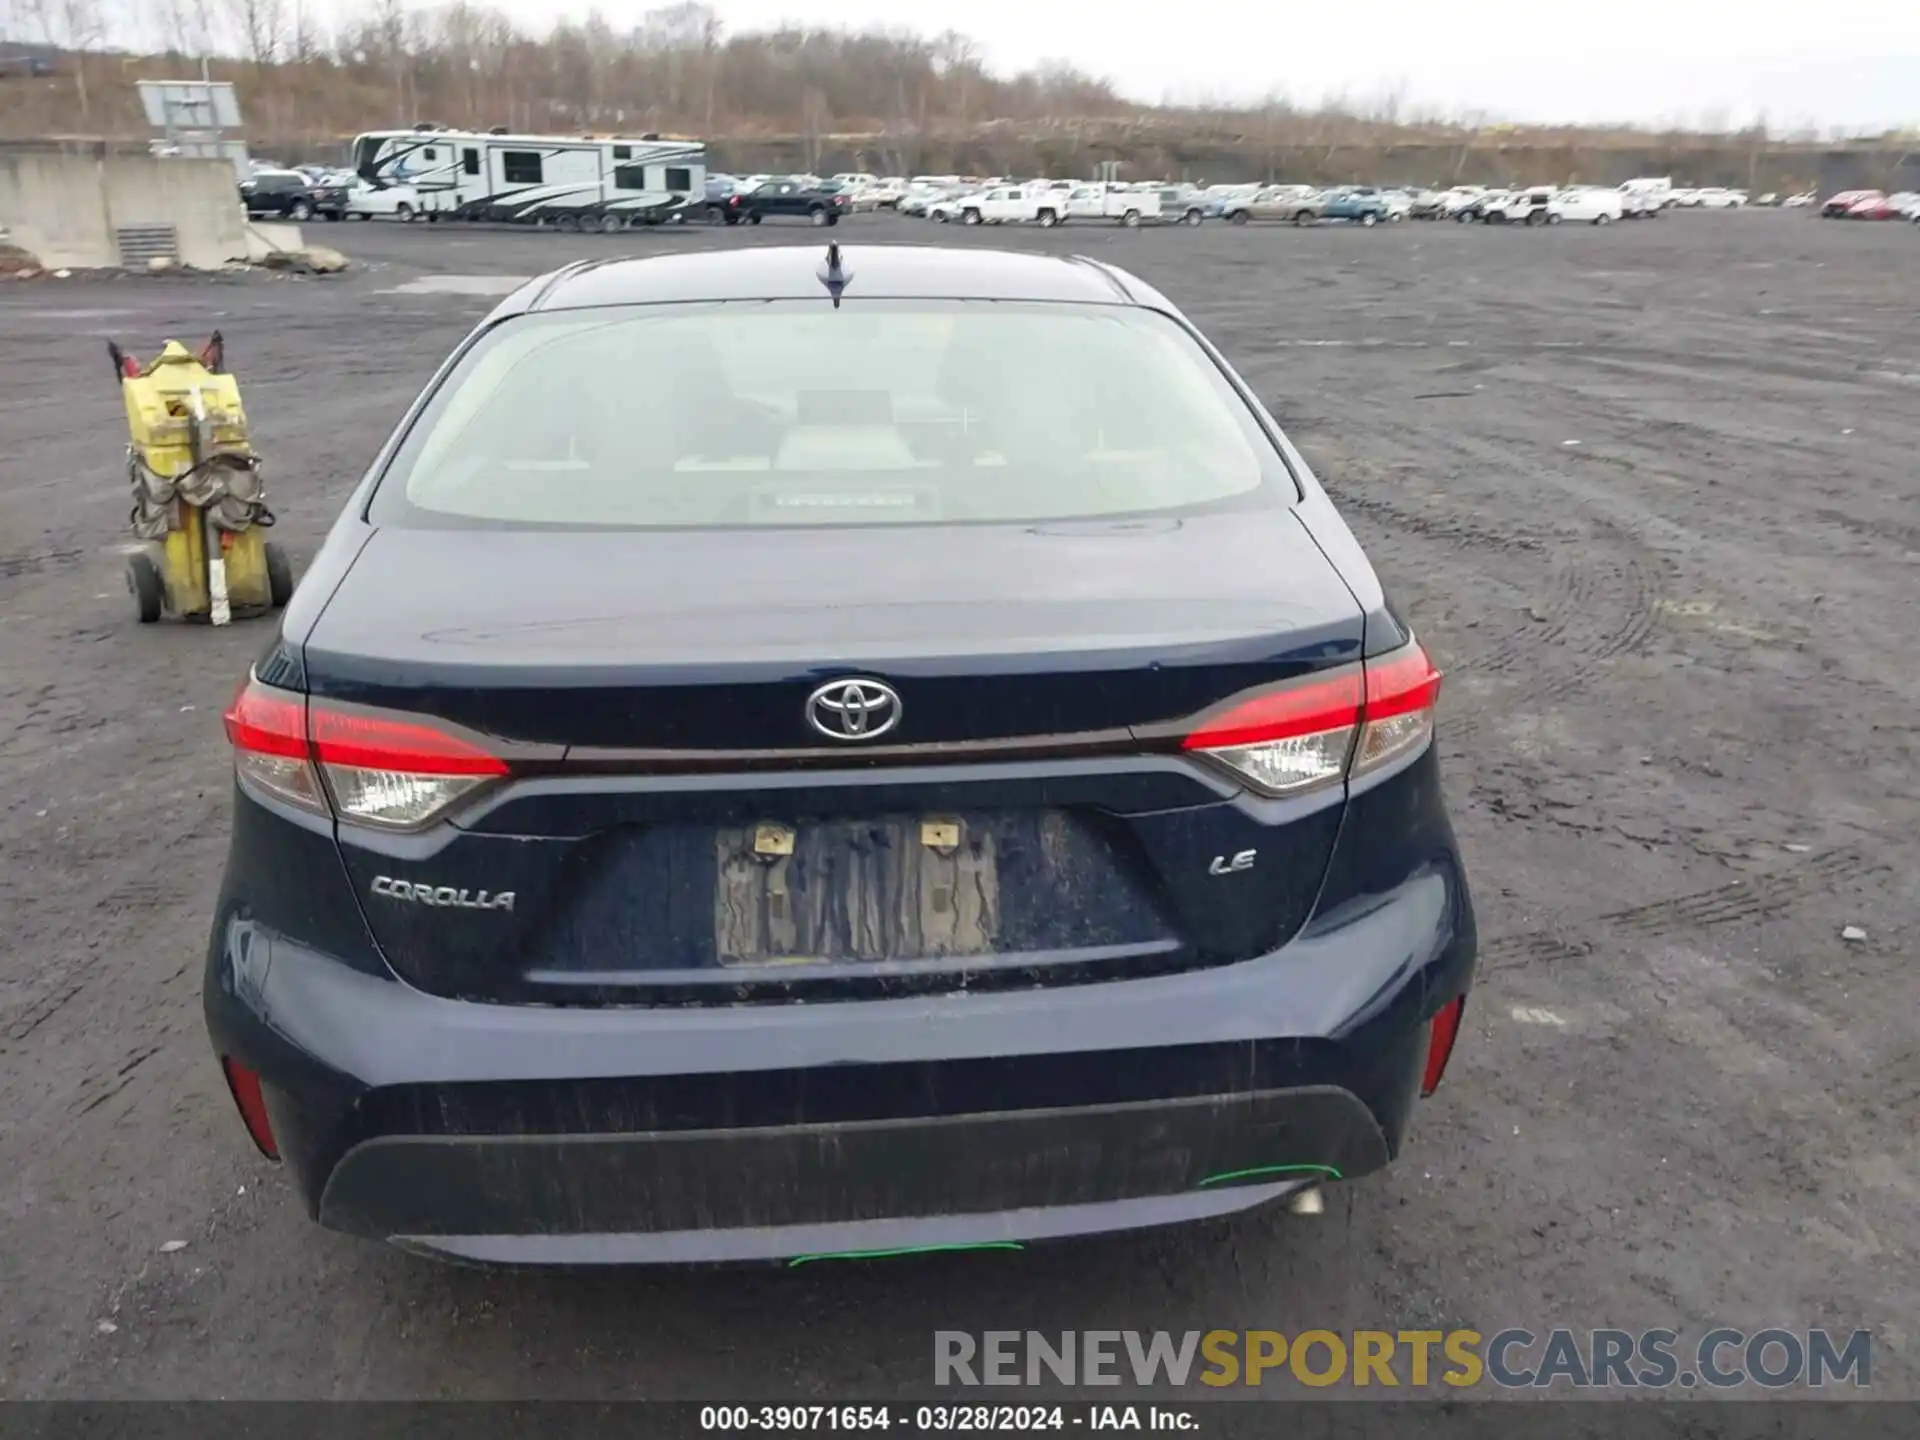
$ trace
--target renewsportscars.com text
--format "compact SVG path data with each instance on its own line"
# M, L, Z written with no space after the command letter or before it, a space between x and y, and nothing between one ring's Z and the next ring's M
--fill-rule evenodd
M1433 1383L1454 1387L1626 1389L1870 1386L1871 1332L1715 1329L1687 1342L1675 1330L1555 1329L1541 1333L1514 1327L1486 1335L1473 1330L1331 1331L1085 1331L1081 1332L937 1331L934 1338L934 1380L940 1386L1131 1385L1423 1387Z

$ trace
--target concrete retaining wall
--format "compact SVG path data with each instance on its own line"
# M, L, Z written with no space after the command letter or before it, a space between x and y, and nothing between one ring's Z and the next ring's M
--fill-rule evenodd
M116 233L124 227L168 225L176 232L180 262L205 269L247 258L246 218L235 188L232 166L225 161L118 153L99 146L92 149L0 147L0 224L10 229L15 244L37 256L46 268L99 268L122 264Z

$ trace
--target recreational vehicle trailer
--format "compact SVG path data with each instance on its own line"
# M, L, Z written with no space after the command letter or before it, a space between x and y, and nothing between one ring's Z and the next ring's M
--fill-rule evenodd
M412 213L427 219L465 219L547 224L563 230L623 229L632 225L653 224L705 206L704 145L696 141L507 134L504 130L469 132L422 126L413 129L362 133L353 144L354 171L375 189L404 188L413 193Z

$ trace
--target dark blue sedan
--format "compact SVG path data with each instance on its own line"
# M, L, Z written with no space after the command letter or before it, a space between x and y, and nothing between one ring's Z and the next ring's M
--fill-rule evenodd
M1475 957L1474 912L1442 797L1434 729L1441 679L1305 463L1245 385L1164 295L1105 263L990 251L809 246L587 262L535 280L501 305L458 349L397 429L340 518L226 717L237 773L231 853L213 924L204 996L210 1035L248 1132L323 1225L466 1261L542 1264L754 1260L1032 1241L1214 1216L1358 1178L1391 1162L1451 1053Z

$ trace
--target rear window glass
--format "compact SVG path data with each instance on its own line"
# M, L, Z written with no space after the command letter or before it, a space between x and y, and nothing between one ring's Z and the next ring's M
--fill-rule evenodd
M697 527L998 522L1088 518L1289 501L1297 494L1279 453L1215 363L1176 322L1151 311L1120 307L1000 302L848 301L836 311L823 300L650 306L518 316L481 338L432 397L394 455L372 503L373 520L439 526Z

